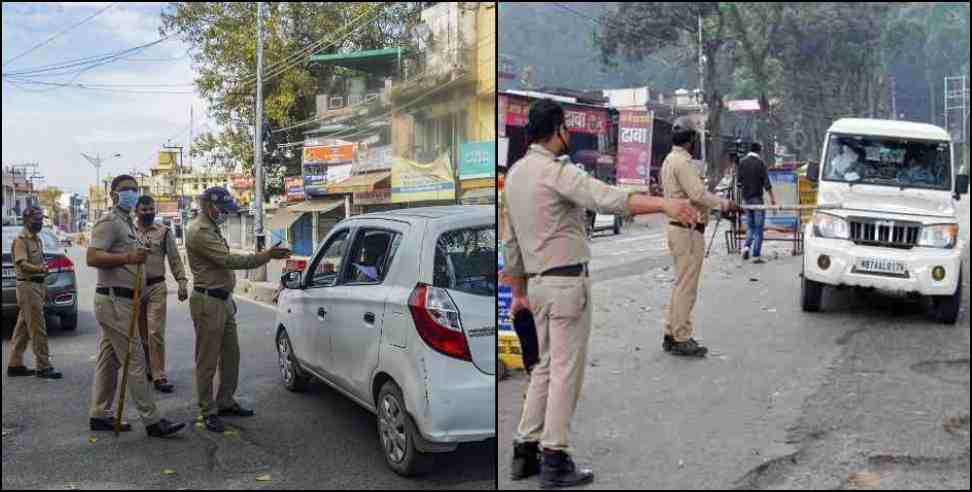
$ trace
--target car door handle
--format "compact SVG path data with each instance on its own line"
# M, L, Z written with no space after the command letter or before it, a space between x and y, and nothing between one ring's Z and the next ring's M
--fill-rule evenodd
M375 322L376 316L372 313L369 312L364 314L364 321L368 324L372 324L372 326Z
M320 307L317 312L317 316L320 321L324 322L327 314L326 310L322 307Z

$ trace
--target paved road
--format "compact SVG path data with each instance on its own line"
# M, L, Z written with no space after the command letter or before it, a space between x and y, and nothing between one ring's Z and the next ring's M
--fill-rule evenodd
M149 440L141 429L130 399L126 405L127 418L135 424L135 431L116 440L109 434L98 434L98 441L90 444L86 410L90 392L98 334L92 310L94 272L81 264L78 275L82 286L77 333L62 332L55 326L51 327L51 349L56 367L65 371L65 381L47 382L32 378L2 379L3 441L2 452L3 488L60 489L75 487L87 489L225 489L229 488L262 489L491 489L495 488L496 444L468 446L453 454L438 456L434 472L414 480L403 479L389 470L383 461L374 416L320 383L304 394L288 393L280 383L272 337L273 310L240 300L238 322L243 358L239 399L257 411L256 418L231 421L239 436L224 436L193 428L172 440ZM166 417L181 421L194 420L199 413L193 396L192 365L194 337L187 304L179 304L172 288L169 300L168 354L171 382L176 385L176 394L158 396L159 407ZM3 367L8 361L9 340L3 340ZM270 473L271 483L256 482L256 477ZM78 266L81 250L70 251ZM163 475L165 469L175 470L176 475Z
M593 489L810 488L846 488L852 475L867 483L876 479L879 488L969 488L969 362L968 255L966 251L964 312L958 326L946 327L930 321L921 303L902 298L849 291L827 293L824 313L807 316L799 307L800 259L789 256L789 247L780 243L768 246L769 263L758 267L726 256L721 237L707 263L696 318L698 336L712 351L708 360L680 360L663 354L660 345L672 274L663 236L664 220L652 220L627 229L620 237L605 235L593 239L594 322L585 385L572 430L577 462L598 473ZM525 379L521 375L499 383L499 481L501 489L537 488L537 481L509 482L512 434L519 417ZM968 239L968 201L964 202L963 232Z

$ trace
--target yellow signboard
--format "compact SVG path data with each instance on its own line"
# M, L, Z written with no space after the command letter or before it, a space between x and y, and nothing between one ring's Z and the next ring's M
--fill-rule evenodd
M158 170L171 170L176 168L177 163L176 159L177 153L169 151L159 151Z
M448 154L444 153L434 161L424 164L398 156L393 157L392 168L392 203L400 203L424 201L455 200L455 181L453 169Z

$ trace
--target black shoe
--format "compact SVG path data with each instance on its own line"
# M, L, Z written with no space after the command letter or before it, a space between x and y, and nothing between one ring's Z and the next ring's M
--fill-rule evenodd
M590 470L577 470L575 465L569 456L565 453L561 451L553 452L544 451L543 463L541 473L541 488L545 489L574 487L592 483L594 479L594 473Z
M26 368L25 366L16 366L12 367L7 367L7 377L18 377L33 376L36 374L36 370Z
M529 478L540 473L540 451L538 443L523 443L514 445L514 456L511 469L511 480L517 481Z
M154 386L156 390L162 393L172 393L174 389L173 385L169 384L166 379L161 379L154 382Z
M115 425L114 427L115 421L114 417L110 417L106 418L90 418L90 431L114 431ZM132 428L130 424L123 421L121 425L121 432L129 432Z
M217 433L221 433L225 432L225 427L221 420L218 416L214 415L206 416L203 421L206 429L213 432Z
M53 368L48 368L36 372L36 377L43 379L57 380L62 379L63 376L62 373Z
M743 255L742 257L744 261L748 261L750 257L750 253L748 248L747 248L745 249L744 250Z
M146 428L146 431L149 437L163 438L174 434L180 431L185 427L185 423L174 424L164 419L162 419L157 423Z
M236 404L234 407L226 409L219 410L218 415L221 417L251 417L255 415L255 413L253 410L244 408Z
M760 265L765 264L766 262L760 258L758 257L754 259L753 264Z
M670 335L665 335L664 337L663 344L663 348L664 352L671 352L674 342L674 338Z
M672 348L671 354L677 356L702 358L706 356L708 349L705 347L699 345L693 338L686 342L674 342Z

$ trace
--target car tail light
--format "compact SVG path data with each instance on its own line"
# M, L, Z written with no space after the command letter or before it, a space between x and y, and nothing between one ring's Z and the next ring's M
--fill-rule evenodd
M294 272L303 272L306 268L307 264L307 260L295 260L291 259L286 261L284 266L283 273Z
M409 307L418 332L422 339L434 350L450 357L462 360L472 361L471 353L461 324L460 313L448 292L443 289L419 283L410 296Z
M62 294L54 299L54 303L58 305L65 305L73 303L74 299L74 294Z
M62 256L50 259L47 264L48 268L48 273L74 272L74 265L69 258Z

